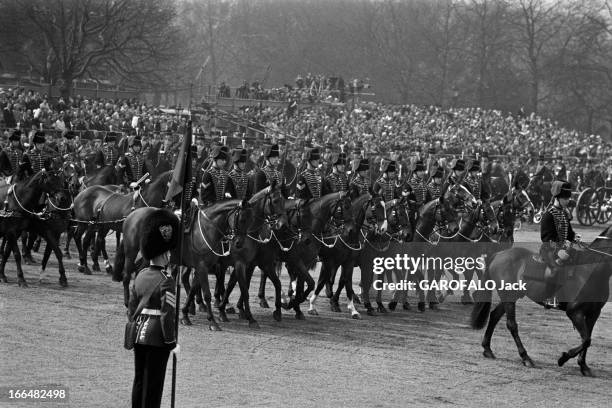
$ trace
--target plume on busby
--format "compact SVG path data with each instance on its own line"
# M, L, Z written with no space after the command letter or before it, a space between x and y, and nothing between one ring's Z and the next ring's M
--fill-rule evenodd
M140 250L144 258L149 260L161 255L177 246L179 232L179 221L178 217L168 210L164 209L156 209L145 217L143 221L144 226L140 240Z
M560 198L571 198L572 187L570 182L565 181L561 180L557 180L552 182L551 188L551 192L553 197Z
M41 131L37 131L34 136L33 139L33 144L38 144L45 143L46 139L45 138L45 133Z
M248 157L248 153L246 149L240 148L234 148L232 152L232 158L234 163L246 162Z

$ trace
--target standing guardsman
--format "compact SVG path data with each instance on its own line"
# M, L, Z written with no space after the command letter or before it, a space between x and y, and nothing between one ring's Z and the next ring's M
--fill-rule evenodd
M210 155L211 163L210 167L204 169L201 178L200 192L201 200L204 206L209 206L215 203L223 200L228 197L229 194L225 194L229 176L225 168L228 159L227 154L221 146L214 146L211 151Z
M117 162L119 157L119 153L117 147L115 146L117 135L115 132L108 132L104 138L102 147L97 151L95 162L98 169L107 166L115 166Z
M415 164L412 176L408 182L415 196L417 209L419 208L428 201L428 192L427 185L425 180L426 168L424 164L420 159Z
M306 169L298 176L296 188L296 198L301 199L319 199L321 196L322 180L319 168L320 153L318 148L315 147L307 150L305 159L307 164Z
M235 192L235 198L241 200L248 199L252 196L252 192L250 190L250 186L248 174L246 170L246 164L248 157L248 153L246 149L240 148L235 148L232 152L232 170L228 173Z
M49 170L51 166L51 158L45 151L45 145L46 141L44 132L38 131L33 138L33 148L22 156L23 164L26 177L29 177L37 173L44 168L44 169Z
M371 188L370 181L368 177L369 163L368 159L361 159L358 165L355 169L355 175L352 179L349 184L349 193L352 199L360 195L371 192Z
M331 173L324 179L321 194L322 196L328 194L338 192L348 192L349 187L348 180L345 169L346 161L346 154L341 152L342 153L334 153L330 160L332 167Z
M135 359L135 373L132 391L132 408L146 407L151 408L160 407L163 391L167 363L171 353L178 355L180 348L176 341L175 322L176 294L176 281L165 271L170 259L170 251L177 246L179 230L179 219L169 210L155 210L145 217L142 224L144 226L140 240L140 250L143 258L150 261L150 266L140 271L130 283L130 294L128 308L128 319L136 322L136 336L132 339Z
M11 184L22 162L24 151L21 141L21 130L15 130L9 138L9 146L0 152L0 174L5 177L7 177L7 184Z
M140 138L134 137L129 142L129 151L124 154L118 161L117 167L125 169L125 177L129 183L134 183L140 179L148 170L146 166L145 159L141 151L142 146Z
M542 245L540 249L540 255L545 262L550 268L545 275L546 283L546 297L548 298L545 305L549 307L556 307L557 303L554 297L556 291L561 285L560 268L568 263L570 258L570 243L577 241L577 237L570 224L571 216L567 207L571 197L572 191L572 187L570 183L565 181L557 180L552 183L551 188L551 193L553 197L553 203L547 209L543 215L541 222L541 237Z
M271 185L273 182L277 185L283 185L283 175L276 169L279 162L279 147L277 143L272 145L263 145L263 153L264 161L263 166L256 170L254 179L253 194L254 194Z

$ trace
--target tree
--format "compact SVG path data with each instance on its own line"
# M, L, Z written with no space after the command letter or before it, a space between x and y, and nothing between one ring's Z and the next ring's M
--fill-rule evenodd
M89 77L95 79L118 79L128 83L145 83L162 79L165 71L164 63L173 59L177 52L178 28L174 25L175 10L171 0L4 0L0 6L0 41L12 50L12 55L26 61L33 71L50 83L62 83L62 95L69 96L72 80Z

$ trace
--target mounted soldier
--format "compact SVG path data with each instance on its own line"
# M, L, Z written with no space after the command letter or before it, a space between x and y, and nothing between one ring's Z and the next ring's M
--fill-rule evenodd
M246 149L242 148L235 148L232 152L232 170L228 173L236 193L235 199L248 200L252 196L251 185L248 174L246 170L246 164L248 157L248 153Z
M416 200L416 204L417 208L419 208L428 201L428 191L426 181L425 183L426 168L424 164L420 159L415 164L412 176L408 182L415 196Z
M95 160L96 166L99 169L106 166L115 166L119 158L119 151L115 145L117 137L117 134L114 132L108 132L104 138L103 144L101 148L97 151Z
M480 163L478 160L474 160L471 165L466 176L463 181L463 185L470 191L476 200L488 201L491 195L487 185L485 184L481 175L479 174L481 170Z
M23 167L26 177L30 177L43 169L50 170L52 159L45 151L45 144L46 142L44 132L38 131L33 138L33 148L29 151L23 154Z
M65 160L67 159L76 160L76 150L73 144L75 133L72 131L68 131L63 135L63 139L57 147L57 152L61 158Z
M551 182L554 178L554 174L546 164L544 153L540 153L538 159L536 170L533 176L535 178L541 177L543 182Z
M125 177L132 188L136 187L134 183L141 179L143 175L147 173L148 169L147 169L144 156L141 152L142 145L140 139L134 136L129 142L129 151L124 154L118 161L117 167L125 169Z
M228 159L227 154L222 148L222 146L215 146L211 151L210 157L211 161L211 165L207 169L203 169L200 187L200 195L202 203L206 207L230 197L232 196L225 190L227 189L229 176L225 168Z
M349 170L349 178L353 179L356 177L357 169L360 165L361 161L363 158L363 151L364 149L362 141L357 141L352 151L352 157Z
M396 162L391 160L384 160L381 164L381 170L382 174L372 187L374 194L381 196L386 203L398 197L397 184L395 179L396 171Z
M554 179L557 180L567 180L567 176L568 174L567 169L565 165L562 160L562 156L558 156L555 160L554 169Z
M282 174L276 169L279 162L279 147L277 143L272 145L263 145L263 156L264 160L263 164L256 172L254 177L253 194L254 194L273 184L284 186L284 179ZM282 195L286 196L285 191Z
M451 171L447 178L447 183L452 185L457 184L462 184L465 174L465 161L462 159L455 159L451 167Z
M320 154L319 149L315 147L307 150L305 159L307 168L299 174L296 187L296 198L303 199L317 199L321 197L322 183L322 178L319 169Z
M15 130L9 138L9 146L0 152L0 174L5 177L7 177L7 184L11 184L23 160L24 149L21 143L21 130Z
M363 194L371 192L371 188L369 180L367 176L369 169L369 163L368 159L361 159L358 165L355 170L355 176L351 180L349 184L349 193L351 198L355 198Z
M431 180L427 186L428 196L429 201L438 199L441 195L442 184L444 175L443 171L441 167L437 167L431 178Z
M345 168L346 164L346 153L334 153L331 158L330 161L332 168L331 172L324 180L321 195L326 195L332 193L344 191L344 192L348 192L349 186Z
M331 173L334 166L332 162L332 158L334 157L333 152L333 144L330 142L325 142L325 152L323 153L321 167L321 175L324 177Z
M557 180L552 183L551 190L553 198L553 203L548 207L543 216L541 222L541 235L542 245L540 249L540 254L542 258L549 267L546 272L545 276L546 280L546 296L550 299L546 302L548 306L556 307L556 300L554 297L556 291L563 283L561 267L568 264L570 260L571 243L579 241L571 226L571 215L567 208L571 195L571 184L565 181Z

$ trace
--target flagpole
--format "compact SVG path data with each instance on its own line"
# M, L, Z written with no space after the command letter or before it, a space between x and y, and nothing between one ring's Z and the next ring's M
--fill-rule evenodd
M191 100L189 105L190 111L190 119L188 122L183 142L183 151L182 160L184 168L181 182L180 205L181 213L179 229L179 239L178 246L179 250L178 259L178 272L176 282L176 297L175 320L175 335L176 343L178 346L178 338L181 285L181 273L183 256L184 226L185 213L186 209L184 203L184 187L186 174L188 174L187 167L191 165L189 162L190 156L192 133L191 106ZM171 403L171 408L175 407L176 386L177 364L177 356L173 353L172 376ZM175 171L181 171L181 169L175 169Z

